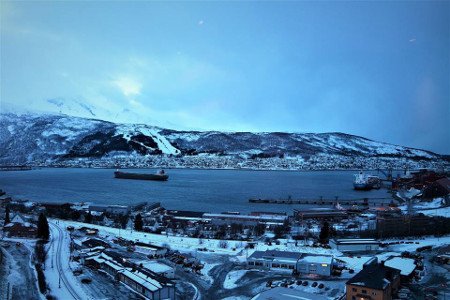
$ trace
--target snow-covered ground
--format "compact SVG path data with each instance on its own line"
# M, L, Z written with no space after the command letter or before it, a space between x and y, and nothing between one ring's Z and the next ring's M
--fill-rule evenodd
M206 281L212 284L214 282L214 278L209 275L211 274L209 274L212 269L217 266L221 264L217 263L209 263L203 262L204 267L201 270L202 278Z
M223 287L226 289L233 289L237 287L238 286L237 281L238 281L250 270L234 270L232 271L231 271L227 274L225 279L223 283Z

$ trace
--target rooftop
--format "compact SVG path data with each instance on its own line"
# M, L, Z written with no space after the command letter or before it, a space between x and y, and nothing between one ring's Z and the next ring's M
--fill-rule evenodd
M398 257L394 257L385 261L385 266L400 270L400 274L404 276L408 276L414 271L416 267L414 259Z
M290 259L297 260L301 258L303 254L299 252L280 251L274 250L267 250L265 251L256 251L248 258L257 259Z
M400 274L400 271L393 268L387 267L380 264L372 264L366 266L357 274L352 278L348 280L346 284L356 285L370 288L378 290L383 290L392 282L394 278Z

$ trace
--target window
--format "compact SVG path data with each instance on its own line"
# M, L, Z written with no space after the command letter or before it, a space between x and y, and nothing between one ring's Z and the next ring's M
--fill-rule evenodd
M363 295L364 294L367 294L367 290L362 290Z
M354 292L357 292L357 289L356 288L352 288L353 293Z
M251 261L247 263L250 265L255 265L255 263Z
M278 268L281 266L279 264L275 263L273 263L272 266L274 268Z
M372 292L372 295L376 295L376 292Z

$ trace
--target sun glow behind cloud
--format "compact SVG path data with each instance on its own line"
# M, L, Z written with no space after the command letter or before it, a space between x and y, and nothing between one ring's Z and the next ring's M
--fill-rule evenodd
M112 81L112 84L121 91L123 95L127 97L139 95L141 92L142 84L137 80L133 78L125 76L122 76Z

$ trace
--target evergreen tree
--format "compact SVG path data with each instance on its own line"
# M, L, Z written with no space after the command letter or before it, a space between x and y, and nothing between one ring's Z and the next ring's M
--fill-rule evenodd
M38 220L37 237L38 238L46 240L48 240L50 235L49 226L46 216L42 213L39 216Z
M321 243L327 243L328 241L329 236L330 232L330 228L329 223L325 221L322 227L319 235L319 239Z
M137 214L134 221L134 229L138 231L142 231L143 229L143 223L142 216L139 214Z
M10 223L10 209L8 204L6 207L5 214L5 218L4 225L8 225L6 224Z
M89 210L88 214L85 215L84 218L85 223L92 223L92 219L93 219L91 212Z

